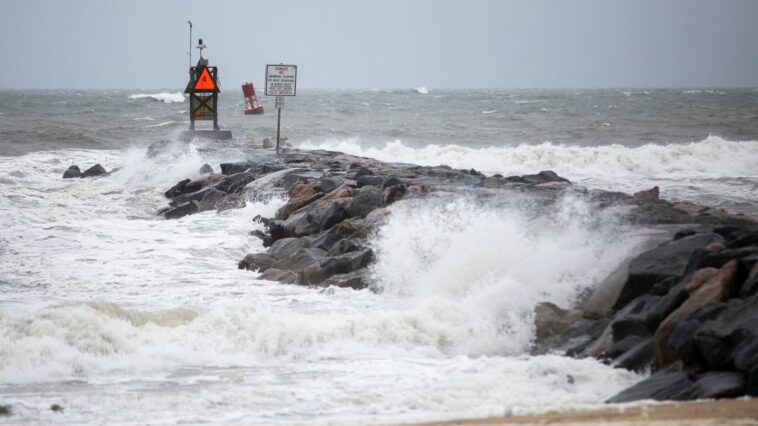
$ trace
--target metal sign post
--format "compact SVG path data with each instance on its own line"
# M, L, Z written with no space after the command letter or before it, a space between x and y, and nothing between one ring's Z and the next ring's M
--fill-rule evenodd
M296 96L297 65L288 65L281 64L277 65L266 65L266 77L265 96L275 96L275 105L277 109L277 132L276 151L278 156L280 148L280 136L281 110L283 109L285 96Z
M281 111L284 105L284 97L280 96L276 96L275 101L275 106L278 112L277 117L277 127L276 148L276 152L278 156L280 147L280 131L281 115Z

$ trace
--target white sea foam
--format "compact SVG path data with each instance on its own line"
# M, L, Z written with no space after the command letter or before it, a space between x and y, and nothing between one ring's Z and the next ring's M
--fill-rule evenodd
M422 87L417 87L414 89L416 93L425 95L429 93L429 89L427 87L421 86Z
M129 96L129 99L148 99L156 101L167 103L180 103L185 101L184 93L178 92L173 93L171 92L160 92L162 93L142 94L133 94Z
M527 357L532 331L531 309L541 299L568 305L580 289L591 285L637 245L635 240L589 217L582 203L567 198L553 214L538 219L517 207L505 209L480 204L467 196L451 200L396 204L374 243L379 293L334 288L320 291L300 286L286 286L257 280L254 273L236 270L236 261L248 252L264 250L259 241L247 234L257 213L270 217L283 202L277 199L221 213L205 212L168 222L154 215L166 201L161 192L184 177L196 177L200 165L211 160L192 145L172 144L157 157L146 158L142 150L39 152L9 159L0 164L0 178L5 180L7 201L0 206L4 230L0 243L10 261L0 264L5 294L0 319L0 395L21 419L44 418L50 405L65 395L66 421L76 423L228 420L263 423L315 421L351 424L519 412L600 402L641 377L594 361L551 356ZM68 164L91 164L96 161L117 172L100 179L62 180L59 175Z

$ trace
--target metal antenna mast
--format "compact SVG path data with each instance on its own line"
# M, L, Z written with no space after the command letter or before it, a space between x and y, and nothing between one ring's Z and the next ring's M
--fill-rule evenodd
M192 49L192 23L189 19L188 21L189 27L189 48L188 52L189 56L189 66L191 69L192 65L192 57L191 53Z

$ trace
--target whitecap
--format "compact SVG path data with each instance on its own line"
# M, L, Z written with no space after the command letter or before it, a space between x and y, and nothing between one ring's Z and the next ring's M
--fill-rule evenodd
M129 99L146 99L168 103L180 103L185 101L184 93L178 92L173 93L169 92L160 92L162 93L140 94L133 94L129 96Z

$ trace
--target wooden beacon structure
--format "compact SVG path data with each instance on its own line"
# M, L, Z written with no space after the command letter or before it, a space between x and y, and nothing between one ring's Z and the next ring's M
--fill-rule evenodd
M189 130L180 133L179 139L183 141L190 141L197 138L220 140L227 140L232 138L231 130L220 130L218 123L218 95L220 91L218 83L218 67L209 65L208 60L202 57L202 49L206 48L201 38L196 48L200 49L200 58L195 66L189 68L189 81L184 92L189 95L190 105L189 111L190 117L190 125ZM196 129L196 121L213 121L212 129Z

